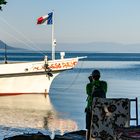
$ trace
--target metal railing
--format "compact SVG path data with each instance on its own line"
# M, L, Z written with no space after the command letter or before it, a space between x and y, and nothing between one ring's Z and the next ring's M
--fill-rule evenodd
M132 102L135 102L135 110L136 108L135 113L135 117L131 117L131 113L130 114L130 121L133 120L131 121L136 121L136 126L138 126L138 98L137 97L134 99L130 99L130 112L131 112L131 108Z

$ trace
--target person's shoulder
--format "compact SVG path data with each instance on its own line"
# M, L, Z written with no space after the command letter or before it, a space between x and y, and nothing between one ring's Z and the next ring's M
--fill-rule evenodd
M107 85L107 82L103 80L101 80L100 83L104 85Z
M100 82L104 83L108 83L106 81L102 80L100 80Z
M87 83L87 87L89 85L92 85L91 81L90 83Z
M92 83L88 83L87 86L87 87L91 87L92 85Z

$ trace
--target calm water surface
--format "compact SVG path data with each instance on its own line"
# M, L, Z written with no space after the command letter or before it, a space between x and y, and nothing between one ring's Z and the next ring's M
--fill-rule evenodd
M48 96L44 96L44 94L34 94L26 95L10 96L0 97L0 138L6 137L10 136L29 132L30 133L39 131L45 134L49 134L53 137L54 133L61 134L70 131L82 129L85 129L85 116L84 109L86 105L86 97L85 87L89 79L87 78L93 69L99 69L101 72L102 79L107 81L108 85L108 89L107 96L109 98L132 98L139 97L140 91L139 84L140 86L140 60L138 59L135 61L129 60L123 59L123 61L113 60L109 60L103 61L100 57L100 61L90 61L92 60L84 61L80 61L77 66L77 67L72 70L66 71L60 74L53 82L50 90L50 94ZM132 105L131 115L135 118L135 107L136 106ZM137 54L134 58L138 58ZM135 122L131 122L131 124L135 124ZM127 55L127 59L130 57ZM122 59L123 54L120 58Z

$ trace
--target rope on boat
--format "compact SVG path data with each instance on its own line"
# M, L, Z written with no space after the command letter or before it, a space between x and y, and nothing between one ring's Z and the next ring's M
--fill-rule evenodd
M80 68L76 75L72 81L69 85L69 86L63 89L55 88L51 88L51 90L58 91L62 91L63 92L67 91L74 85L80 74L84 63L84 62L83 60L80 66Z
M19 34L17 35L21 35L19 36L23 37L25 40L20 40L22 39L20 39L13 35L5 31L4 32L9 35L9 36L22 43L26 46L36 51L36 50L40 52L37 52L45 56L44 50L43 52L40 48L38 48L36 44L28 38L21 32L17 30L14 26L8 23L8 21L1 16L0 18L1 20L2 21L8 25L11 29L17 33ZM32 47L32 46L28 44L29 43L31 44L35 47ZM28 43L27 43L26 44L25 41L26 39L26 41L28 41Z

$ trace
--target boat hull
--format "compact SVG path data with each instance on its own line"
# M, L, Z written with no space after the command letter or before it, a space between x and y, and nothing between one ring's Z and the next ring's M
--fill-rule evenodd
M3 95L7 93L7 94L9 93L13 94L20 93L18 94L29 93L49 93L50 86L53 80L59 73L57 73L53 74L53 77L50 77L46 74L45 73L39 74L34 73L33 75L19 76L0 78L0 94L4 94Z
M73 58L69 59L62 59L51 61L53 60L47 61L47 67L44 65L46 65L46 61L32 62L23 63L7 64L1 64L0 67L0 96L11 95L23 94L42 93L48 94L50 89L51 84L52 82L59 73L66 70L71 69L77 64L78 60L77 58Z

